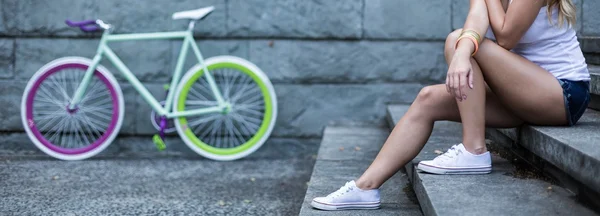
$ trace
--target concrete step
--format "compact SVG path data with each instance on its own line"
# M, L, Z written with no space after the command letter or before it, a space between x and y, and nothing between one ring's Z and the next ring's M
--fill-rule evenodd
M600 112L590 109L589 108L576 125L572 127L546 127L525 125L519 128L513 129L488 129L488 134L492 136L495 133L502 134L509 138L509 142L518 143L518 147L524 147L524 150L532 153L544 161L537 163L541 169L546 169L544 162L551 164L550 169L555 168L571 177L582 185L576 184L570 189L576 193L587 193L586 197L593 196L597 199L600 198L600 170L600 136ZM556 172L549 170L550 173Z
M579 37L579 39L580 45L585 57L588 64L600 64L600 37Z
M589 107L593 109L600 110L600 66L598 65L590 65L589 68L590 73L591 77L590 85L591 101L589 105Z
M600 65L600 53L584 53L584 58L585 56L586 62L587 64Z
M584 37L578 37L578 39L580 43L581 48L584 53L596 53L600 54L600 37L582 36Z
M372 215L422 215L420 209L413 192L411 191L406 174L400 172L395 175L381 187L382 207L378 210L361 210L329 212L313 209L310 205L311 200L315 197L320 196L324 196L338 189L348 181L357 179L370 164L376 155L389 134L388 130L383 128L355 127L327 127L324 132L323 138L304 200L300 211L300 215Z
M444 122L437 122L433 132L428 142L418 156L410 163L405 166L406 170L422 209L424 215L595 215L595 213L587 208L580 205L574 200L571 193L563 188L537 178L523 178L523 170L514 166L507 160L494 153L492 157L493 163L493 170L491 174L485 175L435 175L417 172L415 167L420 160L432 159L436 157L436 150L443 151L447 150L450 146L461 142L462 129L460 123ZM409 108L405 105L391 105L387 110L390 127L394 126Z

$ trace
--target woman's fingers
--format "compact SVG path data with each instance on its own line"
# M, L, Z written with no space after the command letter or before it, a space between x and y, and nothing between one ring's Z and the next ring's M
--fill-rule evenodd
M466 100L467 96L467 87L468 89L467 76L468 72L463 72L459 73L459 91L460 95L459 96L462 100Z
M449 76L447 73L446 82L445 80L446 85L446 89L449 94L450 92L449 80Z
M454 92L453 92L456 99L461 100L460 92L460 88L459 87L460 83L458 73L455 73L453 77L453 86L452 88Z
M468 74L469 86L472 90L474 88L473 83L473 73L471 68L469 73Z

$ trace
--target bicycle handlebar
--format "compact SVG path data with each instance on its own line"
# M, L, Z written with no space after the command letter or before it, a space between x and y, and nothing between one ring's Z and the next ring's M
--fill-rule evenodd
M95 20L91 20L77 21L66 20L65 22L68 26L73 27L79 27L82 31L87 32L92 32L100 30L100 29L97 25Z

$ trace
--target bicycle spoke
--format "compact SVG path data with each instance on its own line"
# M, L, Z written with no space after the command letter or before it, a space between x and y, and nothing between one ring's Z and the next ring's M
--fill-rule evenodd
M238 139L235 141L240 141L240 143L244 143L245 140L244 140L242 135L240 134L239 133L233 124L231 120L231 118L227 118L226 125L226 127L230 135L230 137ZM234 147L238 145L236 144L235 144ZM240 137L237 136L240 135Z
M65 122L63 126L62 128L61 126L61 137L62 139L60 147L61 146L65 146L65 142L66 144L68 141L68 136L67 138L68 132L68 128L69 124L68 119L65 118Z
M72 118L69 119L70 131L69 129L70 135L70 141L67 145L68 148L73 148L71 147L76 146L76 141L77 137L75 133L74 133L76 129L73 120L72 122Z
M50 99L42 95L39 95L39 94L34 97L34 107L38 101L39 102L46 104L44 105L51 105L62 106L62 105L61 101L55 100Z
M57 82L59 81L55 79L56 78L52 76L48 78L49 84L49 85L53 85L55 87L51 89L53 89L59 93L62 94L63 98L66 101L70 101L71 99L67 93L63 86L59 85L61 84Z
M235 84L238 82L236 82L240 77L243 78L243 76L239 75L236 71L231 71L235 74L238 74L238 75L233 78L229 93L228 98L231 102L232 97L231 92L236 92L233 90L237 88L235 87L240 85Z
M111 98L107 98L105 99L93 102L90 104L85 106L88 106L93 107L107 104L112 103L112 99Z
M203 138L203 139L205 138L210 139L210 137L208 137L208 134L212 131L210 130L211 126L213 126L212 124L210 125L207 124L207 127L205 131L204 129L204 132L199 136ZM210 144L210 140L206 140L209 141Z
M208 124L200 124L196 127L194 128L196 129L193 129L194 134L198 134L203 131L207 132L205 131L208 131L203 129L205 129L210 125Z
M39 97L36 97L33 102L33 108L36 110L40 109L53 110L64 110L64 107L58 105L52 102L47 101L39 100ZM50 109L53 108L55 109Z
M87 116L83 116L83 117L88 125L92 127L95 131L100 132L104 132L104 128L107 126L102 126L102 124L97 122L96 121L92 119ZM100 136L99 133L98 135Z
M225 99L229 99L229 96L231 89L230 89L233 84L232 82L231 84L231 80L230 80L225 77L229 77L229 74L232 74L231 71L227 70L223 73L225 73L225 75L223 75L224 82L225 84L223 87L223 95Z
M82 140L81 140L82 142L85 141L85 144L89 144L93 143L91 142L90 141L86 135L84 129L85 131L85 129L81 123L79 118L75 118L76 123L77 127L78 128L82 129L77 131L80 133L81 133Z
M221 116L218 115L212 115L214 116L203 118L201 118L197 120L189 122L188 125L193 126L208 122L209 121L215 120Z
M248 126L248 122L246 122L238 116L240 115L231 115L231 117L237 121L244 133L251 134L253 133L253 130Z
M73 73L67 73L69 74L71 79L70 84L72 91L70 91L74 94L77 90L77 89L81 83L82 79L83 81L83 76L79 74L85 74L85 72L83 73L78 73L75 71L71 72Z
M261 101L263 96L260 91L256 88L252 89L247 91L246 92L243 97L239 96L241 97L237 100L233 101L235 103L241 104L246 103L250 103L254 102Z
M113 104L108 104L108 103L102 106L89 107L85 106L80 108L80 110L86 113L93 112L102 112L106 114L112 114L112 109L109 109L113 107Z
M247 121L248 122L254 123L258 125L262 122L262 119L256 118L249 116L243 116L236 113L234 113L231 115L238 116L243 119Z
M249 83L245 84L241 84L240 90L232 97L231 98L230 100L233 101L237 101L245 91L247 91L248 86L251 86L251 84ZM243 77L244 80L246 80L249 78L247 77Z
M41 111L37 111L33 114L37 114L38 116L45 115L43 116L57 114L65 112L63 109L55 109L54 111L48 110Z
M243 116L236 114L232 114L232 118L233 117L238 120L238 121L244 125L249 127L250 131L258 131L259 126L260 124L260 120L259 122L254 124L249 124L254 122L249 121Z
M236 111L243 111L254 115L261 116L263 115L263 113L257 110L252 109L248 108L236 108Z
M58 134L60 132L59 129L60 128L61 128L66 120L65 118L61 119L57 124L53 125L53 126L50 130L46 131L47 132L43 135L46 137L51 134L48 134L54 131L55 133L54 135ZM52 138L51 136L50 138Z
M99 115L102 113L96 112L91 112L86 114L90 114L88 115L93 116L100 118L109 122L112 120L111 115Z
M40 92L41 93L36 96L45 97L51 102L59 106L63 106L64 104L64 102L57 99L48 93L48 91L45 87L45 85L40 85L38 92Z
M90 120L87 116L83 116L83 120L85 120L86 124L91 128L95 135L97 135L98 139L99 138L103 135L99 132L104 132L102 128L97 126L97 125Z
M209 99L202 94L197 91L193 88L190 88L190 92L191 94L189 95L195 96L200 99L210 101Z
M237 117L231 116L233 118L237 120L234 121L236 121L240 128L240 130L243 134L247 134L247 136L251 136L253 133L251 129L245 124L244 124L237 119L236 118Z
M52 125L52 123L61 117L63 117L63 115L59 115L62 111L63 110L59 110L54 114L52 114L41 117L38 116L34 117L34 122L38 122L35 124L38 125L38 129L41 131L43 131L48 125Z
M220 119L218 119L214 122L216 123L212 126L216 125L218 127L213 127L213 130L211 132L211 137L216 139L215 136L216 138L215 134L216 136L219 129L220 131L221 126L221 122L222 120ZM220 145L218 141L218 139L216 145L219 146L220 146Z
M62 122L64 119L64 116L56 116L59 117L63 117L63 118L55 118L55 119L50 121L44 125L42 126L44 127L38 127L38 130L41 131L46 131L47 128L53 126L57 126L53 123L57 121L55 120L58 120L58 123Z
M98 94L97 93L101 87L102 86L98 87L97 88L99 81L95 81L92 85L92 86L87 88L89 89L88 91L84 96L84 97L80 102L80 104L84 104L88 101L93 101L103 96L105 96L105 94L109 94L109 91L101 92Z
M208 82L204 82L207 84L197 85L201 88L199 89L211 96L213 96L213 94L211 90L206 87L207 85L208 87Z
M86 121L85 118L87 116L80 116L76 117L84 124L84 127L94 139L95 140L99 139L102 136L90 125L92 124L88 122L90 121Z

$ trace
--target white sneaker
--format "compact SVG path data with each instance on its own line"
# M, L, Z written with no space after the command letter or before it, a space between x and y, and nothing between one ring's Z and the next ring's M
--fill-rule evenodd
M338 210L361 209L378 209L380 205L380 195L378 189L367 190L363 190L357 187L354 181L347 182L347 183L338 190L330 194L325 197L320 197L314 198L311 204L312 207L323 210Z
M418 164L417 168L422 171L435 174L487 174L491 172L491 156L489 151L479 155L475 155L467 151L461 143L453 146L445 153L432 160L422 161Z

